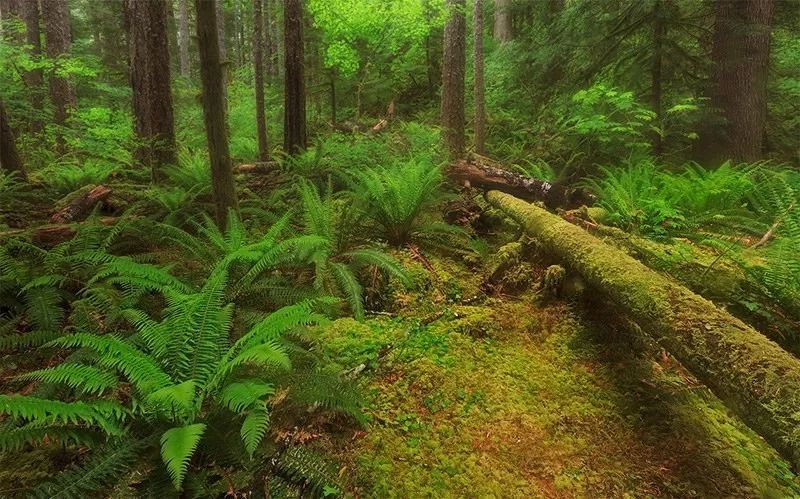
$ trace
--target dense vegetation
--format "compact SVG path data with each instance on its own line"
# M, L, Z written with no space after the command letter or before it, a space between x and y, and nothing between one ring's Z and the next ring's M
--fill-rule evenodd
M730 401L712 380L720 374L683 359L715 355L714 331L722 322L747 332L748 352L769 344L762 369L779 377L800 368L800 58L800 4L791 0L121 0L0 0L0 497L533 497L790 497L800 495L799 431L779 432L752 414L780 414L798 405L796 386ZM684 351L660 336L661 321L645 321L609 289L619 284L579 264L602 253L557 254L548 234L538 234L484 193L495 188L531 201L597 237L588 244L621 250L643 263L689 304L662 322L706 309ZM729 363L732 383L753 386L735 370L753 358ZM757 386L777 386L769 373Z

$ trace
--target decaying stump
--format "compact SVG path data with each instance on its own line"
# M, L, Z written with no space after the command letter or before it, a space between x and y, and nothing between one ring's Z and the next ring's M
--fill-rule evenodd
M502 192L492 191L487 194L488 201L518 222L526 233L538 240L544 250L557 257L582 276L590 287L606 296L696 376L748 424L796 466L800 465L800 361L775 343L741 321L675 281L654 271L619 249L611 247L582 229L545 210Z
M66 205L53 214L50 221L54 224L64 224L72 222L80 221L87 217L98 203L105 201L111 195L112 190L104 185L98 185L86 189L75 194L74 198L69 201Z

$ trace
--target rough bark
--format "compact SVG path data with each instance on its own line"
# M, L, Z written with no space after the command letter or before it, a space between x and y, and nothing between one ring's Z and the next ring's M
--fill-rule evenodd
M796 465L800 464L800 361L752 328L676 282L650 269L622 251L608 246L594 236L545 210L498 191L491 191L487 196L490 203L515 219L529 235L535 237L545 250L562 260L583 277L589 286L602 293L639 325L707 386L749 425Z
M20 14L26 26L26 42L31 48L31 56L34 60L38 60L41 56L42 50L40 32L40 18L39 5L37 1L28 0L20 3ZM44 94L44 84L43 73L41 69L35 69L25 73L23 77L31 99L31 104L37 115L30 120L30 130L35 133L41 132L42 126L41 113L43 112Z
M219 56L222 66L222 93L225 116L227 121L228 109L228 73L230 69L230 62L227 47L224 8L223 10L222 0L215 0L215 9L217 36L219 51ZM227 127L226 134L230 135Z
M725 148L722 155L741 161L754 161L761 158L767 111L767 85L771 30L774 8L774 0L717 0L712 55L715 64L714 75L715 86L711 103L721 111L727 123L721 143Z
M189 54L190 49L189 26L188 0L179 0L179 50L180 72L182 77L186 78L190 78L190 59Z
M285 0L284 7L284 52L285 56L284 121L284 151L289 154L294 154L306 148L307 144L306 117L306 105L304 63L303 14L302 0Z
M663 42L666 35L666 26L663 15L662 0L655 0L652 13L653 37L653 57L651 67L651 102L653 110L656 116L656 122L659 127L663 122L662 91L662 74ZM660 133L657 132L653 134L653 153L658 156L662 154L662 138Z
M25 172L24 165L17 149L14 133L10 125L7 113L2 99L0 99L0 170L11 172L17 172L18 175L25 176Z
M474 37L474 107L475 117L474 132L475 152L478 154L485 154L485 123L486 119L485 108L484 60L483 47L483 0L475 0L473 33Z
M274 79L279 75L280 61L280 39L278 17L278 7L277 0L267 0L267 12L266 16L267 22L267 30L270 34L270 42L271 40L269 66L269 73Z
M503 43L513 40L512 19L512 15L511 10L512 0L495 0L494 37L498 40Z
M447 0L448 12L448 18L444 33L442 83L441 118L445 141L452 161L463 157L465 149L465 118L464 114L466 49L465 45L466 27L465 11L466 5L465 0Z
M263 19L262 24L264 32L264 57L265 65L264 69L268 78L273 76L273 55L274 57L273 46L272 19L274 15L271 0L263 0Z
M212 188L217 224L221 227L225 226L229 210L238 211L238 200L234 182L227 135L227 126L223 90L223 64L220 58L218 39L217 20L214 0L195 0L197 32L200 60L204 119L212 173Z
M81 221L87 217L98 204L105 201L112 194L112 190L108 187L104 185L98 185L93 187L82 189L80 192L74 193L64 207L55 212L51 217L50 222L54 224L64 224Z
M530 201L543 201L548 207L573 208L584 205L591 205L594 201L594 196L582 189L560 185L518 174L503 168L500 164L480 155L472 155L466 160L458 160L450 166L446 172L448 177L459 183L484 190L499 190Z
M264 87L264 47L263 24L262 0L253 0L253 57L255 88L256 112L257 130L259 153L259 161L269 161L269 154L265 110Z
M142 1L138 0L126 0L129 18L130 72L136 135L142 142L135 152L135 157L139 163L152 169L153 178L158 181L163 178L162 169L164 165L175 163L176 157L175 131L170 76L169 46L167 24L167 2L163 0Z
M71 45L71 39L69 9L66 0L41 0L42 17L44 22L44 28L47 57L56 61L68 56ZM69 115L77 106L77 98L73 87L67 79L58 75L59 64L56 62L55 67L49 75L50 96L55 108L54 120L57 125L66 125Z

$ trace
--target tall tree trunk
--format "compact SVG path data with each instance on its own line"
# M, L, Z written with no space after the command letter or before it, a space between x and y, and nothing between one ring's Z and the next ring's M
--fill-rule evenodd
M189 55L190 51L189 23L188 0L179 0L179 43L180 47L179 51L180 69L181 76L188 79L190 76L190 59Z
M170 76L170 67L167 19L167 0L127 0L126 6L128 10L130 57L130 77L133 94L133 106L136 135L142 142L134 154L139 163L152 169L153 180L163 180L162 166L176 162L176 142Z
M663 15L662 0L655 0L652 13L653 21L653 57L651 69L651 102L656 118L656 122L660 131L663 124L662 81L663 40L666 34L666 27ZM663 144L661 133L657 130L653 135L653 151L656 156L660 156L662 152Z
M222 2L224 0L215 0L215 9L217 36L219 51L219 56L222 66L222 91L224 110L227 122L228 108L228 75L230 68L226 39L225 17ZM226 127L226 133L229 133Z
M513 40L512 19L512 15L511 10L512 0L495 0L494 36L499 41L504 43Z
M484 74L483 33L483 0L475 0L473 33L474 37L474 101L475 123L474 128L475 152L481 155L485 153L485 97Z
M215 215L218 226L225 228L228 210L238 211L238 200L234 182L228 142L226 116L223 95L223 77L224 69L220 56L220 49L218 41L217 17L215 7L215 0L195 0L197 33L200 58L204 119L211 166L213 195L215 207Z
M263 49L264 45L263 26L262 0L253 0L253 56L255 88L257 131L258 138L259 156L259 161L267 161L269 157L265 112L264 91L264 62Z
M280 73L280 35L278 19L278 4L277 0L267 0L268 5L270 5L269 14L268 18L269 22L268 29L271 33L271 40L272 44L271 49L270 74L276 79Z
M723 114L727 122L724 144L730 157L742 161L753 161L761 158L767 110L767 84L771 31L774 8L774 0L717 0L717 5L712 54L715 65L714 77L715 85L712 102Z
M465 118L464 114L465 92L465 79L466 49L465 45L466 25L465 12L466 4L465 0L447 0L448 12L448 20L445 28L444 37L442 83L441 119L445 137L445 141L452 161L463 157L465 149Z
M272 19L274 15L271 0L264 0L263 7L263 18L264 40L264 51L265 71L266 75L270 80L273 75L273 50L272 27Z
M0 170L15 172L24 177L25 173L24 166L17 149L14 134L9 122L3 101L0 98Z
M38 61L41 56L40 18L39 5L37 1L30 0L21 2L21 15L26 27L26 42L31 48L31 56L34 61ZM41 69L35 69L24 73L24 81L29 92L32 106L37 114L30 120L30 130L37 134L42 128L42 121L41 116L44 106L44 86L43 73Z
M68 6L66 0L41 0L42 16L43 17L47 57L54 60L67 56L70 50L71 42L70 19ZM77 106L77 98L73 87L67 79L57 74L60 64L56 63L56 67L52 71L49 76L51 99L55 107L54 121L59 125L66 125L68 116Z
M284 43L285 65L285 82L284 95L285 99L284 124L284 150L289 154L295 154L306 147L307 143L306 118L306 106L304 64L303 11L302 0L284 0Z

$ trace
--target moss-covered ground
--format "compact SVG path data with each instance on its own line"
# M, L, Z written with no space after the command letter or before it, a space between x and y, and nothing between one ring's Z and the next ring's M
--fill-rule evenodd
M666 354L611 323L612 310L592 309L591 318L584 307L556 302L548 304L529 296L472 300L480 275L446 259L414 264L415 272L428 275L428 286L391 298L402 305L395 313L373 317L361 322L342 318L321 334L321 350L358 376L366 391L369 422L363 429L333 438L323 444L342 461L342 473L348 483L346 494L363 497L800 497L800 487L789 465Z

